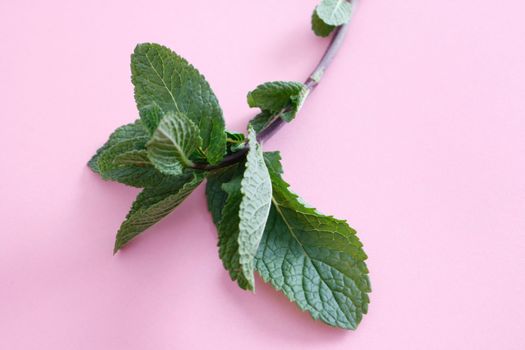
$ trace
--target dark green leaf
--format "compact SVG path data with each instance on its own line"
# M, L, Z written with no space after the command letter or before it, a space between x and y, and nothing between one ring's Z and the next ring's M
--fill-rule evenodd
M221 213L222 220L218 226L219 238L218 247L219 245L219 255L223 263L224 268L228 271L232 280L236 281L242 289L249 290L253 290L253 283L247 280L242 271L239 253L239 225L240 221L239 210L242 199L242 195L240 190L241 184L242 172L240 172L228 182L222 185L222 190L228 195Z
M145 188L137 197L126 219L122 224L117 234L115 243L114 252L117 251L138 235L159 221L173 211L202 181L206 174L202 172L188 171L179 176L166 177L157 186Z
M316 10L314 10L311 21L312 29L316 35L322 37L326 37L330 35L336 27L336 26L329 25L324 22L318 15Z
M220 224L222 217L221 213L227 200L228 195L222 188L223 184L230 182L233 178L242 176L242 172L244 171L244 164L238 163L225 168L224 168L211 172L207 178L206 192L208 208L212 216L213 221L218 228Z
M250 126L258 133L259 133L263 130L270 124L273 119L274 121L274 113L273 113L269 111L263 111L257 115L249 122L249 126Z
M308 92L308 90L304 84L297 82L289 82L278 81L274 82L270 82L260 85L254 90L248 93L247 99L250 107L258 107L264 112L275 114L282 112L281 118L288 122L292 120L300 108Z
M107 142L101 147L97 150L96 154L92 157L88 163L88 166L96 173L100 174L100 170L98 166L98 160L103 152L115 144L122 141L139 137L144 137L148 136L146 131L141 122L138 120L133 123L124 125L116 129L110 136Z
M281 169L275 164L269 165L273 189L272 206L258 252L256 269L264 280L271 283L276 289L281 291L302 309L308 311L314 319L319 319L328 324L342 328L355 329L367 311L370 288L368 277L368 270L365 263L366 256L354 230L344 221L323 215L308 206L295 194L289 190L289 186L274 169Z
M135 86L135 99L140 112L156 104L164 113L171 112L179 112L184 114L198 126L203 143L202 148L209 162L214 164L220 161L225 153L225 143L224 122L221 109L215 96L205 78L192 66L184 59L166 47L156 44L145 43L137 46L131 59L132 81Z
M153 134L157 128L164 114L165 114L157 104L153 102L152 104L142 107L139 112L142 123L149 132L151 134Z
M135 187L141 187L152 186L158 183L163 179L164 175L157 171L146 156L145 145L149 138L145 130L141 127L140 132L136 128L138 124L133 124L133 126L127 126L117 130L110 138L108 142L98 154L93 162L96 166L97 172L106 180L111 180Z

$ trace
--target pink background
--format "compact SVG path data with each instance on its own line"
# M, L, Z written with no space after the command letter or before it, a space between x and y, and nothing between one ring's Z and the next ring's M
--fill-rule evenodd
M138 190L101 180L84 165L113 129L137 117L130 80L129 56L137 42L161 42L191 60L207 77L221 102L229 128L242 131L252 113L245 103L245 93L263 81L304 79L328 43L310 33L309 18L316 0L214 1L45 1L3 0L0 4L0 98L2 102L0 197L0 349L302 349L525 349L525 27L523 2L478 0L448 1L360 1L345 45L317 91L310 97L299 117L265 145L266 150L281 149L287 178L297 192L321 210L347 220L357 229L368 253L373 290L370 311L356 332L337 330L316 322L258 279L256 295L244 292L231 282L218 259L215 230L205 206L202 186L176 212L116 256L112 256L114 235Z

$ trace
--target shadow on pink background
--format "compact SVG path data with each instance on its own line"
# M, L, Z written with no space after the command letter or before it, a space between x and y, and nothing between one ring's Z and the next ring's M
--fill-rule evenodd
M202 185L176 212L116 256L111 256L114 235L138 190L101 180L84 165L113 129L137 118L130 81L129 56L137 42L153 41L167 45L189 59L208 79L223 106L228 128L242 131L253 112L246 106L245 93L266 80L304 80L328 43L309 32L309 19L316 1L134 1L11 1L0 2L0 97L2 102L0 208L2 223L0 250L0 349L362 349L493 349L520 350L525 348L525 163L525 23L523 19L524 5L517 1L360 1L345 45L318 90L309 99L299 117L264 146L266 150L281 149L287 178L295 191L320 210L348 220L357 229L367 251L373 289L370 311L356 332L337 330L316 322L258 279L256 294L242 292L229 278L217 256L216 233L205 205Z

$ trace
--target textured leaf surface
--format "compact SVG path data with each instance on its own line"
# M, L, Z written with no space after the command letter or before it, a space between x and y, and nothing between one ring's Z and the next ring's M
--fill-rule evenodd
M257 270L264 280L271 283L276 289L281 291L302 309L308 311L314 319L319 319L330 325L350 329L355 329L367 311L370 288L367 268L365 262L366 256L354 230L344 221L320 214L315 210L305 205L300 198L289 190L289 186L274 169L280 169L280 164L269 164L273 190L272 205L262 240L257 255ZM269 162L276 162L275 158Z
M208 208L212 216L213 222L218 226L222 218L222 212L228 196L223 187L224 184L229 182L233 179L241 176L245 168L243 163L238 163L226 168L220 169L213 172L208 175L207 180L206 193ZM273 172L282 173L281 163L279 162L280 158L279 152L264 152L264 158L268 168L272 167Z
M139 44L135 49L131 59L132 81L135 87L135 98L139 111L157 106L165 113L170 112L179 112L184 114L198 126L203 143L203 149L209 162L213 164L221 160L225 152L225 143L224 122L221 109L215 96L205 78L192 66L184 59L166 47L156 44Z
M264 112L275 114L280 112L287 107L287 111L283 113L281 117L286 121L291 121L301 106L308 91L308 90L304 84L297 82L289 82L277 81L275 82L270 82L260 85L254 90L249 93L247 99L250 107L258 107Z
M336 27L336 26L329 25L324 22L318 15L316 10L315 9L312 15L311 23L313 32L318 36L322 37L326 37L330 35Z
M346 0L321 0L320 4L317 6L316 11L320 19L328 25L334 26L338 26L344 24L348 22L351 16L352 6L350 2Z
M244 169L244 164L238 163L225 168L211 172L207 178L206 193L208 208L212 216L213 221L218 229L222 218L222 212L228 197L228 195L222 187L225 183L229 182L235 177L241 176Z
M122 224L117 234L115 243L114 252L118 251L131 240L148 228L155 224L170 213L201 183L205 176L202 172L187 171L183 174L176 177L165 177L161 183L156 186L145 188L137 197L126 219Z
M122 126L116 129L110 136L107 142L101 147L97 150L96 154L92 157L88 163L88 166L95 172L100 174L100 170L98 166L98 160L104 151L119 142L126 140L132 139L138 137L144 137L148 136L146 130L139 119L133 123Z
M163 173L170 175L180 175L185 167L193 166L193 162L190 159L191 154L201 145L202 141L199 135L199 131L196 125L189 119L180 113L168 112L161 120L147 145L148 154L149 158L157 169Z
M249 126L251 127L258 133L260 132L267 127L274 118L274 114L268 111L262 111L262 112L258 114L249 122Z
M242 133L234 132L230 131L226 131L227 141L227 148L229 153L233 153L240 149L244 147L245 143L245 135Z
M272 198L272 186L268 170L265 163L262 150L256 139L256 135L254 130L250 128L249 139L249 149L246 160L246 166L241 183L240 191L242 196L238 214L240 218L238 239L240 263L244 276L249 283L252 290L254 286L254 278L255 258L268 216Z
M143 130L138 134L135 129L130 131L116 137L110 138L109 145L102 150L96 158L97 170L103 179L117 181L124 184L136 187L141 187L152 186L160 182L164 176L157 170L153 166L146 156L145 144L150 137L142 135Z
M139 112L142 124L143 124L150 134L150 135L154 133L158 126L162 118L165 113L161 109L156 103L152 103L152 104L142 107Z
M218 243L219 247L219 255L223 263L224 268L228 271L232 280L236 281L241 288L247 290L253 289L253 283L246 279L241 269L239 250L239 225L240 221L239 210L242 199L241 188L242 171L238 171L236 175L228 182L222 185L222 190L227 194L227 198L224 204L221 214L221 220L218 226L219 239ZM240 166L237 170L242 170Z

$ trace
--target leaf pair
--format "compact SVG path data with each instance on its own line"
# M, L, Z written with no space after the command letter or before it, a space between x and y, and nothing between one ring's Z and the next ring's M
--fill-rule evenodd
M365 263L366 255L354 231L345 222L321 214L309 207L296 195L289 190L289 185L283 180L279 153L264 153L266 171L258 166L259 179L263 178L267 171L271 185L268 216L264 218L268 203L266 182L258 181L259 189L256 195L241 191L248 175L252 177L249 158L246 166L236 165L209 176L207 187L208 205L219 231L219 250L221 258L232 279L237 281L242 289L253 289L253 282L251 268L252 250L256 242L258 246L254 259L255 269L265 281L270 283L314 318L334 326L351 329L355 329L368 308L370 287L367 268ZM252 229L250 241L243 237L243 222L248 223ZM261 215L247 215L242 209L248 198L253 199L248 213L257 213ZM250 255L245 255L245 246L250 248ZM260 225L264 225L263 234L259 236ZM246 266L246 256L251 262ZM252 158L257 158L260 163L261 155ZM258 150L251 155L259 154Z
M350 0L321 0L320 4L317 6L312 15L312 29L317 36L326 37L330 35L336 27L347 23L350 19L352 11L352 5Z

